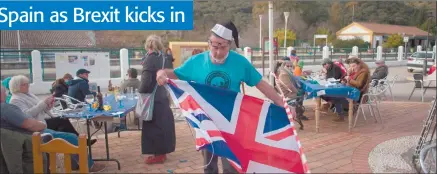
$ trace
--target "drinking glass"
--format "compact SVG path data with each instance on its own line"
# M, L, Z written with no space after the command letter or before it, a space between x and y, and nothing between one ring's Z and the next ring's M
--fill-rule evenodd
M139 93L138 89L135 89L135 94L134 98L136 101L139 97Z
M118 91L121 92L117 95L117 99L119 102L119 107L122 108L123 107L122 100L123 100L127 97L126 96L122 91Z
M129 100L133 100L134 96L134 94L133 87L127 87L127 91Z
M85 96L85 101L88 103L89 107L89 111L92 111L92 106L91 105L94 101L94 95L90 94Z

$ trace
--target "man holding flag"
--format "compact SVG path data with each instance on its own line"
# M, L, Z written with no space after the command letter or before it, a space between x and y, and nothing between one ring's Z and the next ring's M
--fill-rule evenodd
M211 30L212 32L208 40L209 46L209 50L194 56L189 59L182 65L174 70L166 69L158 71L156 79L159 85L163 85L167 83L167 78L174 79L178 79L186 81L193 81L200 84L204 84L217 87L231 90L236 92L240 92L240 86L241 82L245 82L248 86L256 86L263 94L277 105L283 107L283 100L269 84L262 79L262 75L258 72L246 58L234 51L231 51L231 45L234 40L237 48L239 48L238 35L237 27L231 22L227 22L222 24L216 24ZM205 168L204 173L218 173L217 159L218 157L205 150L203 152ZM236 173L236 170L229 164L228 160L222 158L223 169L223 173Z

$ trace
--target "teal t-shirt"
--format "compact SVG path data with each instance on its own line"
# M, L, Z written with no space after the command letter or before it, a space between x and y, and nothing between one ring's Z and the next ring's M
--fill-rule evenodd
M210 57L210 51L205 51L190 58L179 67L174 70L175 74L180 80L189 81L193 81L197 83L228 89L236 92L240 92L240 86L241 82L245 82L249 86L254 86L258 84L262 79L261 75L244 56L241 55L234 51L230 51L227 58L223 64L213 64Z

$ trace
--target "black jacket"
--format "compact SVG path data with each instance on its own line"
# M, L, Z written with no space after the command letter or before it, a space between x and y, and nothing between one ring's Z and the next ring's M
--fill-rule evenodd
M80 78L78 79L71 80L71 82L69 85L68 92L68 96L72 97L80 101L84 102L85 98L86 95L91 94L96 95L90 91L88 81L89 80ZM73 103L75 103L74 100Z
M331 63L331 65L329 69L327 71L326 78L342 79L343 77L342 69L337 65L333 63Z
M63 95L68 95L68 85L64 83L58 83L54 85L50 91L53 95L55 97L62 98ZM63 101L61 101L62 106L65 110L67 108L67 104Z

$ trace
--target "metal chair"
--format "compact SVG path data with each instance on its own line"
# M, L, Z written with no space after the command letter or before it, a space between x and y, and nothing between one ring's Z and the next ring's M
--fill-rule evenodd
M392 89L394 86L398 78L398 75L396 75L390 80L386 80L388 79L383 80L384 82L385 84L385 82L389 83L388 90L390 93L390 95L392 99L392 101L394 101L394 97L392 93Z
M375 120L376 123L377 121L376 115L374 109L376 110L381 123L383 123L383 122L378 105L381 101L380 99L383 94L389 89L389 85L388 83L384 83L374 87L370 86L368 91L370 91L368 93L364 94L363 95L356 111L355 115L355 119L353 127L355 127L359 116L359 111L361 110L364 119L367 120L366 115L364 111L364 107L367 106L369 111L370 111L371 116L373 116Z
M424 99L424 86L423 82L424 78L422 74L413 74L413 76L415 84L413 89L410 95L408 100L410 100L416 88L420 88L421 90L421 98L423 103Z
M79 110L80 112L86 108L87 104L87 103L78 100L74 98L67 95L63 95L62 98L55 98L55 106L57 107L53 107L51 111L54 115L58 116L62 116L64 112L76 112ZM77 119L70 119L70 121L74 120L76 130L84 130L82 125L86 124L86 120L84 119L79 118ZM100 129L103 124L101 122L100 124L93 121L92 120L90 126L95 129L99 130L103 132L104 131ZM63 108L61 102L65 102L67 106L67 108ZM96 138L98 138L97 136L96 134Z

